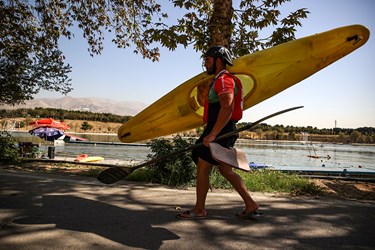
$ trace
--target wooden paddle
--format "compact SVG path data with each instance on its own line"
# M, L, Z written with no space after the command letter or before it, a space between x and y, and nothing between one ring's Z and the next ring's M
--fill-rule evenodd
M167 155L153 159L136 166L132 167L118 166L109 168L102 171L98 174L97 179L101 182L105 184L112 184L126 177L136 170L145 166L150 165L181 154L203 145L203 143L199 143L190 146L186 148L178 150ZM233 131L226 134L220 136L215 139L215 141L225 138L229 137L243 131L250 129L264 121L271 118L284 113L294 110L299 109L304 107L302 106L299 106L287 109L274 113L263 118L255 122L237 129Z

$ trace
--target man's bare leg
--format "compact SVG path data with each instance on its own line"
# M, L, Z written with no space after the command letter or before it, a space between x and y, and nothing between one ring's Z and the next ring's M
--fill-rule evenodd
M193 210L196 214L201 215L206 215L205 206L206 199L208 191L210 186L209 181L209 176L213 165L199 158L197 166L196 190L196 204Z
M253 200L248 191L242 178L238 174L234 172L231 166L224 164L219 164L218 168L220 172L231 184L243 199L245 204L246 209L245 207L246 212L251 212L256 211L259 207L259 205Z

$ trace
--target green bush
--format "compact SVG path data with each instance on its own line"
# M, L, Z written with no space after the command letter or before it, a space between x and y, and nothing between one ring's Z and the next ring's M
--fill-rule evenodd
M14 137L12 135L5 131L0 131L0 162L11 163L17 162L19 157L19 151L16 145L16 141Z
M179 150L184 149L192 145L193 141L192 139L186 140L179 136L175 136L171 142L165 139L155 139L148 143L148 145L151 149L152 153L148 155L148 159L153 159L158 158L165 157L165 159L161 161L151 165L149 168L151 172L149 181L155 182L173 187L185 187L191 185L195 178L196 168L191 158L191 152L189 151L181 154L174 157L168 157L168 155Z

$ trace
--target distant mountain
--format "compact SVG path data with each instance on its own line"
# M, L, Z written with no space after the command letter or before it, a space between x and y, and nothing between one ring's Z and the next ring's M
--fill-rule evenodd
M54 108L68 110L73 110L86 111L100 113L109 113L119 115L129 115L134 116L149 105L139 102L119 101L101 98L84 98L64 97L61 98L38 98L28 101L22 105L11 106L5 105L0 106L1 109L9 109L30 108L34 108L38 107L45 108Z

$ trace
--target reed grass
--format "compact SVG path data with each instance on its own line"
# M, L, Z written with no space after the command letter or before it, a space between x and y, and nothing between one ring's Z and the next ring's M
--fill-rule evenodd
M280 172L280 171L266 169L264 170L257 170L246 173L247 172L237 171L237 172L243 179L248 190L252 192L279 192L298 195L307 194L319 194L322 192L321 188L308 179L302 177L297 174ZM213 170L210 177L210 183L212 188L221 189L233 189L230 184L217 170ZM143 168L136 171L126 178L127 181L150 182L152 178L152 173L147 168ZM194 180L187 186L193 187L195 182ZM182 185L176 187L186 187L186 182Z
M246 173L247 172L237 171L237 173L244 179L245 184L249 191L258 192L280 192L292 194L317 194L321 193L321 188L317 186L312 182L308 179L302 177L297 174L288 173L284 173L279 171L265 169L267 170L257 170ZM226 181L226 179L219 174L218 171L214 171L211 176L211 186L214 188L232 189L231 185Z

